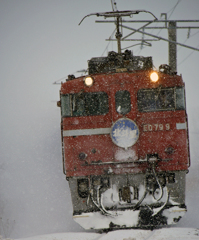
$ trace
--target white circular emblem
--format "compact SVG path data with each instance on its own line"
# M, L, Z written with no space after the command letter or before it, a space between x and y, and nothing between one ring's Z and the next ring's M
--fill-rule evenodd
M139 137L139 130L135 122L130 119L125 118L121 118L114 123L111 129L111 137L113 142L118 146L126 149L129 147L133 146L137 141Z

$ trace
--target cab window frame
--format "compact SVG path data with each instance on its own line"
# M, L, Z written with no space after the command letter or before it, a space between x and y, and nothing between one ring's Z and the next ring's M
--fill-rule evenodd
M115 93L115 106L116 112L122 115L124 115L128 114L131 110L131 96L129 91L127 90L120 90Z
M91 116L106 115L109 111L109 98L107 93L103 91L99 92L83 92L75 93L71 94L71 93L61 95L61 113L62 117L74 117Z
M148 112L167 111L184 110L186 109L185 98L185 93L184 86L180 87L175 87L161 88L139 89L137 93L137 105L139 112ZM171 97L169 99L169 93ZM168 94L165 93L167 92Z

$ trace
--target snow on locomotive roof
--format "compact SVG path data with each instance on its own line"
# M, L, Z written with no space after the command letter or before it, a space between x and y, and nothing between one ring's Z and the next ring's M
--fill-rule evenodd
M88 73L91 74L110 72L124 71L144 70L152 69L153 66L152 57L134 56L130 50L127 50L123 53L117 53L113 51L109 52L107 57L99 57L91 58L88 62Z

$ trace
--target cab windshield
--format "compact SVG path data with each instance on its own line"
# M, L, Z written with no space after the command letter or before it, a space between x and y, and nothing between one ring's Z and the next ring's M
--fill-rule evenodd
M177 87L175 88L169 88L143 89L139 90L137 96L138 106L138 110L141 112L162 111L177 110L184 110L185 108L185 99L184 88L182 87Z
M119 90L121 91L117 91L115 95L115 102L116 110L119 114L123 114L124 115L130 112L131 110L131 103L130 92L126 90Z
M107 114L109 110L108 101L108 97L107 93L103 92L97 92L87 93L81 92L79 93L62 95L61 98L61 105L62 117L83 116L103 115Z

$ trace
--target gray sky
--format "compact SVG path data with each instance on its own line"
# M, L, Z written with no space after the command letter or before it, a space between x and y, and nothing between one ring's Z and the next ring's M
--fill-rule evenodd
M92 57L101 56L109 43L104 40L111 35L115 26L111 24L96 24L94 16L86 19L79 27L78 24L83 17L89 13L111 11L111 0L93 0L69 1L65 0L0 0L0 31L1 35L0 42L0 110L1 114L0 121L0 202L1 206L0 213L0 233L14 238L54 232L71 231L78 231L82 230L72 220L72 207L67 183L62 172L60 125L60 109L56 107L56 102L59 98L59 91L60 85L52 85L53 82L79 70L87 68L87 61ZM184 48L178 47L178 73L182 74L186 85L187 107L189 118L190 143L192 167L188 176L187 191L187 197L188 213L178 226L187 227L197 227L199 220L196 210L196 187L199 181L197 175L199 168L198 158L199 154L198 142L199 138L199 127L198 123L199 113L199 89L198 72L199 52ZM116 0L118 10L128 10L143 9L153 12L159 19L161 13L167 13L171 20L180 19L199 19L199 0L181 0L174 10L177 0ZM154 42L152 47L146 47L141 50L139 46L132 48L134 55L153 56L154 64L158 69L160 64L167 63L167 42ZM199 29L191 31L189 40L187 37L187 30L178 30L177 41L199 48ZM153 19L150 15L144 13L134 16L134 19ZM110 43L107 51L116 50L116 44ZM165 29L158 34L163 37L168 37ZM148 30L156 35L159 30Z

